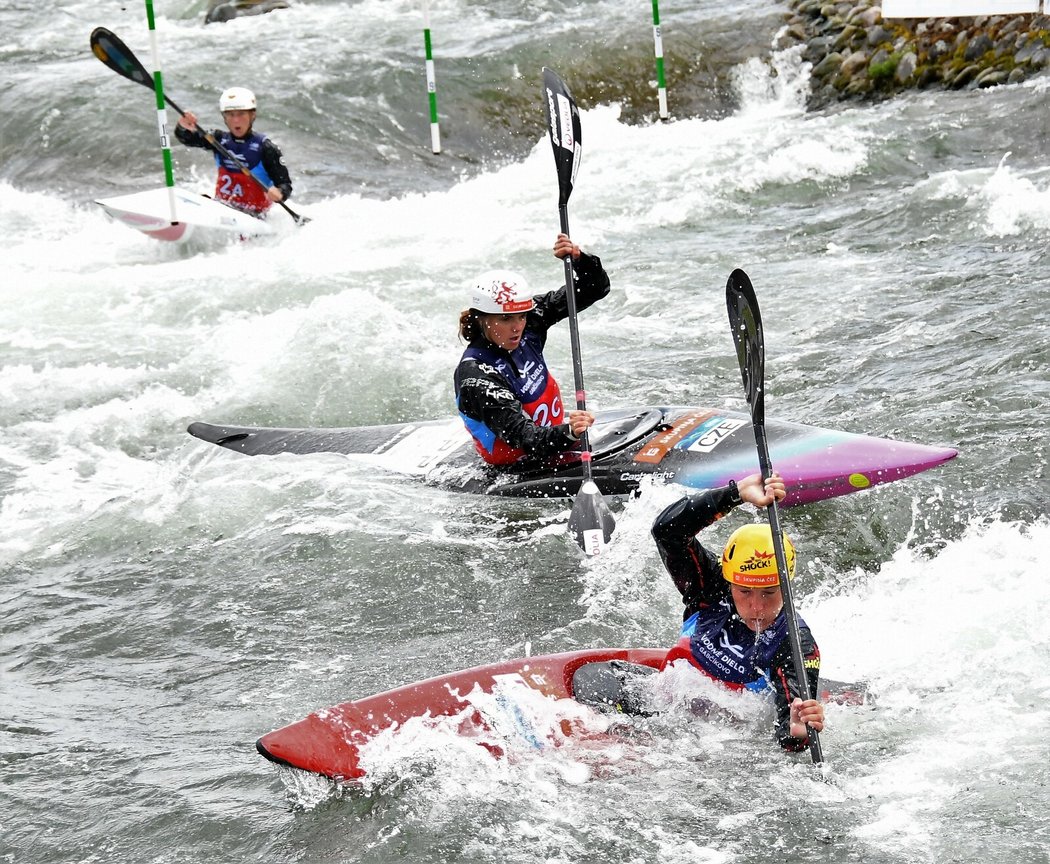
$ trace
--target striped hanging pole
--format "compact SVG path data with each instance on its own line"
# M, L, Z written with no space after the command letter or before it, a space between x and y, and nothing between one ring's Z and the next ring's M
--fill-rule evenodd
M158 130L165 172L165 180L168 191L171 223L176 224L177 220L172 158L167 126L167 116L155 29L155 21L152 0L145 0L146 10L154 70L154 90L156 99Z
M435 70L432 55L432 48L429 13L429 0L423 0L425 60L431 134L432 152L436 154L441 153L440 132L438 121Z
M652 0L654 48L656 66L660 119L664 120L668 119L668 112L664 65L663 49L658 4L658 0Z

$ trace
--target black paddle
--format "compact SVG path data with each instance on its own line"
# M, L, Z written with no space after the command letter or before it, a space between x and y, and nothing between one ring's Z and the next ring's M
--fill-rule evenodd
M98 27L91 32L90 43L94 55L106 66L129 80L147 87L152 91L155 89L153 79L145 68L126 45L114 34L106 28ZM232 163L239 166L241 172L257 184L265 191L268 187L245 167L210 133L200 129L201 133L210 147ZM310 219L296 213L281 200L279 205L299 224L306 224ZM171 99L165 94L165 102L181 116L186 113Z
M581 126L578 108L566 85L553 70L543 67L544 106L559 180L559 212L561 232L569 237L567 206L581 157ZM589 436L586 429L580 437L582 451L583 481L575 499L568 524L578 543L587 555L597 555L610 539L615 526L614 517L593 480ZM579 338L572 257L570 253L563 259L577 410L587 411Z
M747 274L739 268L731 273L726 286L726 299L730 326L736 349L746 397L749 404L758 453L761 475L765 481L772 473L764 422L764 346L762 325L757 297ZM806 701L811 698L801 647L801 639L793 599L776 502L775 499L766 509L770 524L793 661L801 698ZM817 731L809 728L809 746L813 763L824 762Z

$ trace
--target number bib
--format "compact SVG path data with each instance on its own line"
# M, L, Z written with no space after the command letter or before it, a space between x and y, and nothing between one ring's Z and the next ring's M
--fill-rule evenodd
M243 139L237 139L227 132L219 136L219 142L237 161L230 160L216 153L215 157L218 171L215 193L215 198L243 210L254 213L261 213L270 207L272 203L264 190L274 184L262 164L262 146L266 139L264 135L254 133ZM258 183L244 174L244 167L261 182Z
M518 347L509 355L511 363L506 352L497 352L484 347L469 347L464 354L494 368L504 380L521 403L523 412L537 425L547 427L559 425L566 421L559 385L549 371L542 353L541 339L534 331L526 330ZM471 429L479 455L491 464L511 464L524 456L524 450L512 447L500 439L483 443Z

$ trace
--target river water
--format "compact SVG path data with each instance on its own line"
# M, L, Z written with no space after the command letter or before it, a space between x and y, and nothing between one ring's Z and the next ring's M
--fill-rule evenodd
M167 246L107 220L91 200L164 184L150 92L107 71L87 49L92 27L109 26L149 65L149 32L137 3L8 4L0 56L0 223L5 249L0 312L0 860L14 862L925 862L1050 861L1050 679L1047 440L1050 200L1049 79L978 92L923 92L879 104L806 112L807 70L793 53L769 54L780 8L763 0L661 4L673 121L657 123L649 4L624 0L434 0L431 6L444 154L430 153L419 4L394 0L299 3L286 11L203 27L203 3L159 2L157 38L169 96L217 126L217 91L238 83L258 92L259 126L282 145L296 185L292 206L313 220L301 229L279 214L277 239L220 246ZM618 529L605 555L585 561L565 529L568 503L463 497L352 465L335 456L247 458L200 443L183 430L194 419L249 425L350 426L449 416L463 284L478 271L508 265L542 289L558 286L563 267L549 252L558 227L556 178L540 100L540 66L558 69L581 101L584 157L569 209L573 238L604 258L613 293L580 320L590 406L600 409L642 404L743 405L723 300L726 276L742 266L757 287L766 327L768 417L959 448L958 459L915 478L783 513L800 555L796 602L820 641L826 675L869 682L877 708L829 707L825 775L771 745L762 721L640 720L630 737L601 748L583 740L497 759L427 725L373 755L367 783L341 791L273 768L254 752L254 739L315 709L449 671L533 652L673 643L681 608L647 534L653 518L677 493L656 487L616 506ZM202 151L174 151L178 183L207 192L213 172ZM572 379L566 328L555 330L547 353L564 386ZM749 515L737 514L707 533L714 546Z

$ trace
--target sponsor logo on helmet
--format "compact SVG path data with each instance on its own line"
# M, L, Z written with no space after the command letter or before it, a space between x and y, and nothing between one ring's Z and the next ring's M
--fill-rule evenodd
M773 587L779 583L779 571L776 565L774 552L762 552L755 549L746 559L739 562L733 562L731 575L725 575L730 581L742 587L757 588Z
M756 551L752 557L738 566L737 570L742 573L769 568L770 559L775 558L775 553L764 553Z
M520 299L516 298L516 285L504 282L493 284L495 303L500 306L505 314L527 311L533 307L532 298Z

